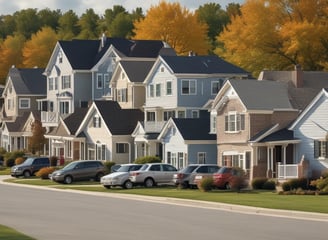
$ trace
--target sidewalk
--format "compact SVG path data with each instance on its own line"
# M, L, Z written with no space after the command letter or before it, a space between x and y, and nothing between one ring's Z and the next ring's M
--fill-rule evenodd
M304 220L319 221L328 222L328 214L315 213L307 212L296 211L280 210L263 208L221 203L202 201L183 199L164 197L157 197L137 195L126 194L122 193L98 192L91 192L78 190L60 189L46 187L42 186L22 185L11 183L3 182L4 178L5 179L11 178L11 176L5 175L0 175L0 184L13 184L17 186L44 189L55 191L61 191L65 192L69 191L74 192L80 194L86 194L91 195L125 199L129 199L133 198L133 200L153 202L155 203L176 205L188 207L194 207L201 208L214 209L224 211L228 211L247 214L258 215L262 215L276 217L288 218Z

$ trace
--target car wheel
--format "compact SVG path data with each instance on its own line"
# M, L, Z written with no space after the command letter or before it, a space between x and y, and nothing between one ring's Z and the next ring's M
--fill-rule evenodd
M31 173L28 171L24 171L23 175L26 179L27 178L31 176Z
M145 187L150 188L148 187L153 187L154 185L155 184L153 179L151 178L147 178L144 182Z
M100 172L100 173L97 174L95 178L95 180L99 182L102 176L103 178L104 174Z
M128 180L124 182L123 186L124 187L122 188L129 189L133 188L133 183L129 180Z
M73 180L72 176L68 175L69 176L65 176L64 179L64 183L66 184L70 184L74 181Z

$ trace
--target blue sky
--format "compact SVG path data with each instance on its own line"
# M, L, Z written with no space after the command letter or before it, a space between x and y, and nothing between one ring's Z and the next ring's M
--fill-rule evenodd
M63 13L71 9L79 15L85 12L86 9L93 8L97 14L103 14L105 9L111 8L115 5L120 5L129 11L133 10L137 7L142 7L144 14L150 6L159 4L160 0L96 0L27 0L0 0L0 15L13 14L14 12L29 8L35 8L39 10L46 8L53 10L60 9ZM238 3L242 4L245 0L215 0L211 1L205 0L165 0L168 2L180 2L181 5L193 11L203 4L208 3L216 3L220 4L223 9L230 3Z

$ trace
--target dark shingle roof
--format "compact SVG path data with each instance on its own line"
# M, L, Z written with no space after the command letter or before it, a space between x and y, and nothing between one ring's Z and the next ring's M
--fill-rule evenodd
M184 139L185 140L215 140L217 135L213 134L209 134L210 130L210 119L208 118L174 118L171 120L173 120L176 126Z
M227 62L220 58L216 56L161 56L164 60L170 67L173 71L175 73L204 74L226 73L227 74L242 74L249 75L246 71L232 64Z
M24 112L22 116L18 116L14 122L6 122L7 127L9 132L21 132L23 129L24 125L26 122L29 116L30 112Z
M110 131L114 135L128 135L132 133L136 126L139 121L143 121L144 117L144 113L140 110L136 109L122 109L118 103L114 101L96 101L94 102L102 117Z
M293 109L293 108L289 100L287 88L286 84L273 81L269 81L247 80L228 80L245 106L249 110L263 110L286 109Z
M8 74L12 80L13 86L15 90L18 95L22 94L41 95L46 95L47 91L47 85L46 76L43 75L44 69L42 68L11 68Z
M298 139L294 138L294 135L292 130L287 130L289 129L284 128L267 136L259 141L260 142L266 142L283 141L289 141L296 140Z
M72 135L74 135L78 129L88 110L88 108L75 108L75 109L74 113L70 114L69 116L64 119L64 122L66 126Z
M131 82L143 82L153 65L155 61L156 60L150 61L139 61L125 60L121 60L120 62L122 66L129 78Z

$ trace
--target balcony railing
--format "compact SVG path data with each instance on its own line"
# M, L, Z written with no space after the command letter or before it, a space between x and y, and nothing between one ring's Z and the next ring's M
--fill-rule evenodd
M288 164L284 165L280 164L278 166L278 178L281 179L287 179L298 178L299 176L299 165L297 164Z
M41 120L43 124L57 124L59 120L59 114L56 112L49 112L41 111Z

